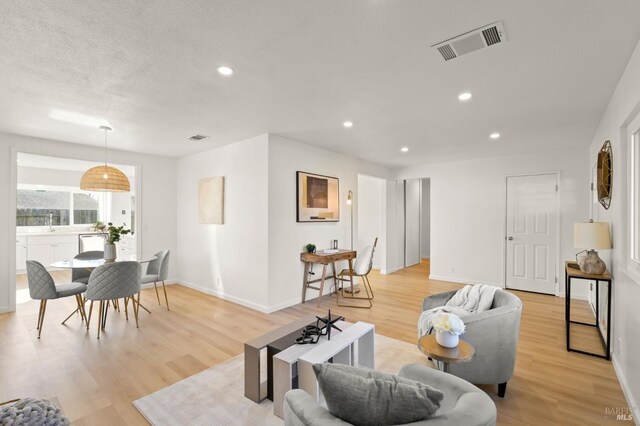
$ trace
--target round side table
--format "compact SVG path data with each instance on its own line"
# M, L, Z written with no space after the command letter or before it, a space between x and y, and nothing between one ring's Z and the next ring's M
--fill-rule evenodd
M435 333L419 337L418 344L419 349L427 356L443 363L443 371L449 373L449 364L456 363L462 363L471 361L475 354L475 350L473 346L460 338L457 348L447 348L437 343Z

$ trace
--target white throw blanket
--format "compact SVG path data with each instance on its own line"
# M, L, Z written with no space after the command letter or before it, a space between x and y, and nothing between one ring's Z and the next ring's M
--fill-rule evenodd
M421 336L431 333L434 321L437 316L442 313L452 313L462 318L473 313L486 311L492 307L494 295L498 287L485 284L479 284L477 285L468 285L457 291L451 299L443 306L437 307L424 311L421 315L418 322L418 335Z

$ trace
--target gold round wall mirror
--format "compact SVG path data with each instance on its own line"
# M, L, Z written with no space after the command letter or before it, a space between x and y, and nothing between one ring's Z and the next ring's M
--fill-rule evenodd
M597 194L599 202L605 209L609 209L611 201L612 191L612 177L613 169L612 150L610 141L606 141L598 153L597 160Z

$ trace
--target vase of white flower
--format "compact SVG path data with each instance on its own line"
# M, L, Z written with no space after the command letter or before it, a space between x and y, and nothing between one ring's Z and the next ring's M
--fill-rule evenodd
M459 335L464 333L465 329L465 326L462 320L456 315L449 313L442 313L435 320L433 326L436 332L436 341L442 346L449 348L453 348L457 346L459 342Z

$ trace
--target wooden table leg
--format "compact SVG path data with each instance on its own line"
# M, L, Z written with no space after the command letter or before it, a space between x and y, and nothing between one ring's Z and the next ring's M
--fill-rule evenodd
M327 266L327 264L324 264L322 273L320 289L319 290L319 294L317 304L318 309L320 306L321 298L323 294L324 285L326 272Z
M337 295L338 291L338 282L336 273L336 269L335 262L333 262L331 263L332 267L332 272L333 284Z
M353 270L352 259L349 259L348 262L349 266L350 278L350 288L352 296L354 294L353 279Z
M303 305L306 301L306 293L308 285L309 262L304 262L304 273L303 277L302 298Z

